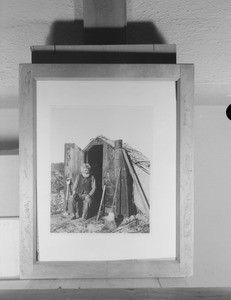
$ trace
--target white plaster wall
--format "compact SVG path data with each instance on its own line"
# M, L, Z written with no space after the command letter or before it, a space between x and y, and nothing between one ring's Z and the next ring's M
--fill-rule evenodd
M230 232L231 228L230 223L231 205L229 200L231 175L230 170L231 154L230 122L225 116L226 105L231 103L231 39L230 35L231 21L231 0L127 0L127 6L128 22L152 22L165 43L173 43L177 45L177 55L179 63L195 63L196 101L197 106L195 121L196 126L195 137L195 276L187 281L193 286L224 286L231 285L231 264L229 256L231 252ZM18 115L18 63L30 63L30 45L48 45L51 40L51 31L57 21L75 21L83 19L82 0L0 0L0 108L0 142L1 147L7 147L9 141L17 141L18 133L17 119ZM60 34L68 35L68 31ZM1 144L1 139L6 142Z
M0 217L6 217L19 216L19 155L0 155Z
M17 277L19 273L19 222L18 218L11 218L7 219L0 219L0 278L8 278Z
M225 117L226 106L221 105L215 106L197 106L195 109L195 200L194 207L195 211L194 248L194 276L187 280L190 286L231 286L231 261L230 257L231 251L231 201L230 197L231 193L231 159L230 155L231 151L231 121Z

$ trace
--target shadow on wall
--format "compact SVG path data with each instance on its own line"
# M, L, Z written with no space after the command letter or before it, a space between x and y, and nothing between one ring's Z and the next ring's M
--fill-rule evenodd
M19 149L18 151L19 146L19 142L18 139L6 140L4 139L0 141L0 155L15 155L19 154Z
M127 27L127 43L130 44L163 44L167 43L165 39L156 26L151 22L128 22Z
M163 44L167 42L163 36L152 22L128 22L127 27L122 29L115 29L111 28L101 29L84 29L83 20L77 20L73 21L57 21L52 24L50 31L46 39L46 45L64 45L109 44ZM93 56L88 53L78 53L77 59L83 62L100 62L103 60L106 62L125 62L135 60L138 62L150 62L153 58L153 54L146 54L146 57L141 53L132 54L128 53L126 55L115 53L110 53L110 57L102 53L98 53L98 57ZM9 140L0 140L0 149L5 150L14 149L18 148L18 139L12 138ZM64 52L62 53L56 54L54 62L67 62L68 57L72 63L76 58ZM42 56L40 52L38 58L35 53L33 62L39 63L41 58L45 62L53 62L50 60L54 59L54 54L46 56ZM156 56L158 60L160 58ZM164 56L163 59L167 59Z
M18 149L19 145L18 136L18 97L17 95L9 96L0 95L0 155L12 154L16 154L19 152L17 151L10 151L13 150Z
M46 40L46 45L73 45L96 44L159 44L163 44L167 41L152 22L128 22L126 29L115 29L111 28L99 29L84 29L83 20L76 20L71 22L69 21L55 21L51 27L50 32Z
M83 22L82 20L70 21L56 21L51 27L50 32L46 40L46 45L108 45L131 44L136 44L140 45L149 44L162 44L167 42L152 22L129 22L125 28L90 28L84 29ZM175 54L161 53L155 53L154 56L152 51L118 51L106 51L100 50L90 51L82 50L71 51L67 50L52 51L39 51L34 50L32 53L32 59L33 63L165 63L175 63Z
M81 20L78 20L74 21L56 21L52 24L49 35L47 37L46 41L46 45L79 45L84 44L84 38L83 21Z

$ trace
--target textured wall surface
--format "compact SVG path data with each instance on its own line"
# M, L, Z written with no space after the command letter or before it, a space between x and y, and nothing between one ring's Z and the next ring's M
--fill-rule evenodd
M226 105L231 103L231 39L230 35L231 21L231 0L127 0L128 29L127 34L128 43L168 43L177 45L177 57L178 63L195 63L196 96L195 101L197 105L204 105L196 107L195 126L195 276L188 280L188 284L196 286L220 286L231 285L231 265L229 256L231 252L230 227L231 229L230 206L230 161L231 146L230 133L230 122L225 116ZM0 108L0 150L17 148L18 138L18 63L30 63L30 45L71 44L79 44L83 42L83 30L82 26L83 12L82 0L0 0Z
M129 42L171 43L177 45L177 55L179 63L194 63L196 72L196 83L197 103L209 104L226 103L231 102L231 58L230 54L231 42L230 36L231 18L231 0L154 0L127 0L127 12L129 28L128 37ZM81 21L83 17L82 0L44 0L38 1L32 0L0 0L0 39L1 53L0 60L1 68L0 72L1 88L1 106L7 101L17 101L18 85L18 63L30 62L30 45L46 45L53 44L81 42ZM144 27L144 23L149 23L150 27Z
M231 150L231 142L230 138L231 130L231 121L225 117L226 106L221 105L211 106L197 106L195 110L195 198L194 206L195 210L194 214L195 218L194 233L194 276L186 281L192 286L231 286L231 262L230 258L231 248L231 220L230 216L231 208L231 203L230 199L231 191L231 176L230 172L231 166L231 160L230 156Z
M0 278L3 277L13 277L18 276L19 272L19 222L17 218L10 218L8 219L0 219Z
M6 217L19 216L19 155L0 155L0 217Z

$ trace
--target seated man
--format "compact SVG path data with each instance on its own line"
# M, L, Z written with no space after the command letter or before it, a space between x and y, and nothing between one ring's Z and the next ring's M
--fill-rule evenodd
M90 174L91 168L91 167L88 163L84 163L81 167L81 174L77 176L72 189L72 198L69 209L69 212L73 214L72 220L79 218L80 218L80 207L82 207L82 220L85 220L87 217L89 208L92 202L94 194L96 190L96 183L95 178L94 176Z

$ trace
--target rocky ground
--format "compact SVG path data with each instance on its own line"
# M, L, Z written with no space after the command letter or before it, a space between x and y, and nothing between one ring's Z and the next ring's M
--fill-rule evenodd
M109 216L103 216L96 220L96 216L91 218L84 221L80 219L71 220L72 216L68 215L65 215L63 210L64 206L64 194L63 190L58 193L51 193L51 222L50 231L54 233L149 233L149 220L142 214L138 214L135 216L121 220L114 219L113 213Z
M149 233L149 223L146 217L142 214L138 214L129 218L125 218L121 223L116 220L110 216L110 220L107 216L101 218L97 221L95 216L89 219L84 221L80 219L71 220L71 216L69 215L65 216L61 213L57 213L59 214L51 215L51 232L56 233Z

